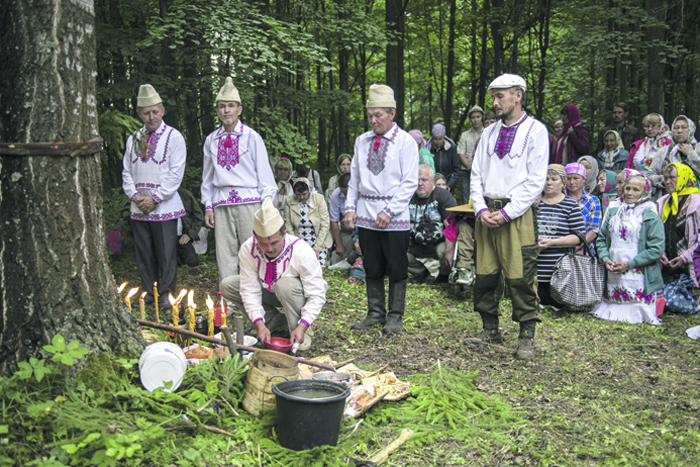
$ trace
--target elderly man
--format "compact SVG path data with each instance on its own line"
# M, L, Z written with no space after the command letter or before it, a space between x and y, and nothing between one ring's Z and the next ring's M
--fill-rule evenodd
M318 316L326 300L327 284L322 276L322 271L314 251L308 244L299 238L286 233L283 219L270 199L266 197L261 207L254 215L253 227L254 235L243 243L240 252L240 275L231 276L223 280L220 285L224 298L244 312L257 328L257 336L260 341L268 342L272 332L289 330L291 342L300 345L298 350L306 350L310 347L313 334L310 327ZM277 308L282 307L282 313Z
M639 139L639 130L635 127L626 123L627 111L627 104L624 102L617 102L612 109L612 121L611 125L605 127L600 131L597 145L596 154L600 153L604 148L604 137L606 132L610 130L616 131L620 136L622 140L624 148L629 151L632 144Z
M546 180L549 148L547 128L542 123L524 113L522 107L526 85L524 79L517 75L505 74L495 79L488 88L494 99L494 107L500 120L486 130L475 153L472 173L471 196L477 219L475 235L477 256L474 307L481 316L484 330L478 337L466 340L471 343L503 343L503 338L499 330L499 303L494 293L503 274L510 291L513 320L520 323L519 345L516 354L517 359L534 359L534 338L538 314L539 301L537 293L537 258L539 251L534 202L543 191Z
M445 220L450 213L447 209L456 206L456 200L448 191L434 186L434 174L430 165L420 164L419 171L418 188L410 200L409 207L411 226L410 246L408 250L408 270L413 276L411 282L423 284L431 272L417 258L430 258L438 260L440 264L437 283L446 283L448 279L451 268L450 262L445 258L446 248L445 238L442 232L445 227Z
M363 253L368 301L368 314L361 323L353 325L351 329L367 329L376 324L384 324L383 333L388 334L401 332L408 272L407 252L410 226L408 206L411 197L417 188L418 170L418 148L414 139L393 121L397 107L393 91L389 86L373 84L369 90L369 97L366 104L368 120L372 130L361 135L356 139L351 168L351 175L345 209L344 222L348 228L353 228L357 222L360 246ZM384 278L388 273L389 279L389 313L386 312Z
M277 189L270 165L265 145L259 134L240 121L239 117L243 109L238 91L234 86L231 78L227 78L216 99L216 112L223 126L206 137L204 145L203 180L201 188L202 202L206 207L205 226L215 229L216 253L220 280L238 273L238 254L240 245L252 236L252 225L254 214L264 198L274 196Z
M462 193L463 203L468 204L470 197L470 183L473 154L477 140L481 137L484 129L484 110L479 106L475 106L468 112L468 117L472 125L472 128L462 133L457 148L457 152L462 164L461 170L462 172Z
M178 190L184 174L186 158L186 143L180 132L164 123L162 119L165 112L160 96L150 84L140 86L137 102L137 113L145 125L128 138L123 159L123 190L131 200L131 216L137 266L142 282L142 290L147 291L145 303L154 303L152 292L154 283L158 283L158 294L165 297L169 293L176 294L178 234L178 219L186 215ZM170 308L168 300L160 300L160 309Z

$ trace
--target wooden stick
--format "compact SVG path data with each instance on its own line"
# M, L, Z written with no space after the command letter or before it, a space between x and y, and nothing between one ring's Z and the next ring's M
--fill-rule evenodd
M236 344L243 345L244 345L244 332L243 317L239 316L235 316L234 321L235 321L236 337Z
M371 458L370 461L374 462L379 465L385 462L388 458L389 454L399 447L402 444L411 436L415 433L409 429L404 429L398 438L380 451L380 452Z
M352 358L347 360L346 360L336 365L336 369L338 369L356 360L356 358Z
M207 342L223 346L227 346L227 343L223 340L216 338L203 335L198 333L183 329L174 327L169 325L161 324L143 320L137 320L138 324L144 326L168 331L180 334ZM334 366L308 360L300 357L293 357L297 362L331 371L335 371ZM237 349L249 352L256 352L262 349L234 344Z
M232 356L237 352L237 348L232 338L228 325L224 325L220 327L221 331L225 338L226 342L227 345Z

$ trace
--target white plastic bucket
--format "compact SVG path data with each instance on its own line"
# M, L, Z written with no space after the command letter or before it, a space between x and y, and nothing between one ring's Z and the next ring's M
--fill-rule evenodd
M142 354L139 360L140 379L144 387L149 391L153 391L159 387L163 387L165 382L172 381L171 391L177 390L181 384L187 367L187 360L183 351L180 347L173 343L165 342L158 342L148 346Z

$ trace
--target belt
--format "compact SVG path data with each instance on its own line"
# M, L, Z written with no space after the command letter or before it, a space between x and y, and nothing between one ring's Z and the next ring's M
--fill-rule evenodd
M489 210L501 210L511 201L510 198L495 198L483 197L486 203Z

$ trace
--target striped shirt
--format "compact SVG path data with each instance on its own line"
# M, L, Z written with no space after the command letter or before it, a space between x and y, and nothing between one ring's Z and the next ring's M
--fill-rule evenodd
M539 233L539 237L555 238L561 238L578 231L582 232L585 230L584 217L577 202L567 196L557 204L550 205L542 201L538 204L538 212L537 217ZM549 282L555 265L560 258L567 254L569 248L556 246L541 250L537 259L538 273L538 282Z

